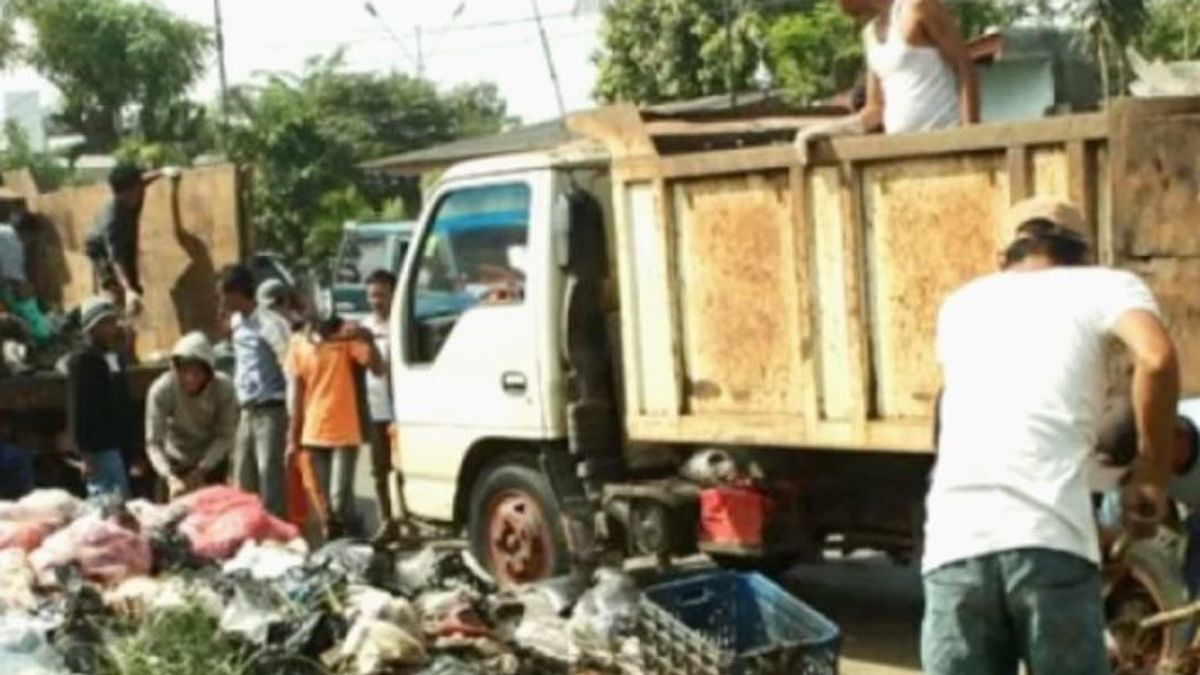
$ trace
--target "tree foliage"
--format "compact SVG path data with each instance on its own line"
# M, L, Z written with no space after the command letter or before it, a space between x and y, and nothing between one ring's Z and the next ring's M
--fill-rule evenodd
M332 254L344 220L375 218L385 213L414 215L419 207L419 190L415 181L391 179L362 171L360 162L441 143L463 136L497 131L508 121L505 105L493 85L464 86L443 94L427 81L396 73L385 74L347 72L339 55L312 61L300 76L271 76L263 86L235 90L232 103L234 117L228 147L234 158L255 168L252 214L260 244L279 251L287 257L320 268Z
M724 0L615 0L606 7L601 30L601 46L597 57L599 72L595 95L603 101L623 100L644 103L682 99L727 92L726 66L730 49L724 26ZM850 87L863 71L861 29L841 11L836 0L804 0L759 3L729 0L733 9L733 85L740 90L749 88L761 57L775 84L792 100L814 101ZM947 4L958 16L964 35L975 37L990 28L1008 26L1027 10L1018 5L995 5L968 0L947 0Z
M1200 3L1195 0L1158 0L1149 6L1144 26L1136 41L1136 47L1145 57L1169 60L1200 60Z
M15 12L32 26L33 39L24 56L29 63L58 88L63 98L60 113L64 124L86 136L90 150L107 151L114 149L125 135L133 134L149 141L181 140L197 130L189 123L198 113L197 107L185 99L188 89L203 74L212 44L208 28L176 16L154 4L116 0L11 0Z

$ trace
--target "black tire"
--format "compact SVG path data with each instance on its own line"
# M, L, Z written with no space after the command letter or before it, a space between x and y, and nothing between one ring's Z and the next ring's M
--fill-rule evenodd
M1110 625L1121 620L1120 598L1114 595L1149 592L1153 597L1152 613L1182 608L1189 604L1188 592L1177 562L1168 547L1164 546L1157 540L1152 539L1133 543L1125 553L1123 561L1128 567L1127 575L1132 579L1119 581L1113 585L1105 599L1106 612ZM1182 656L1189 646L1194 630L1194 623L1190 621L1181 621L1162 629L1159 635L1163 645L1160 653L1164 662Z
M471 549L477 560L503 585L526 583L563 574L569 567L569 556L558 503L547 479L530 456L517 454L504 456L485 467L474 482L468 507L467 530ZM510 509L531 514L530 521L540 521L542 527L532 546L538 552L531 557L541 559L523 570L520 564L511 562L507 565L493 556L504 556L489 543L489 512L496 510L498 501L506 501ZM541 514L532 514L534 507Z

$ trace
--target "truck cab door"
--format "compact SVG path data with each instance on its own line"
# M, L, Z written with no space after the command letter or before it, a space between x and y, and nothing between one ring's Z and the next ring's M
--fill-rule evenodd
M434 198L407 257L393 319L393 390L399 449L399 465L404 474L406 503L414 513L430 518L451 519L458 471L468 449L480 438L541 438L545 435L538 353L546 332L538 330L538 300L547 284L546 271L527 264L536 257L547 258L536 242L549 240L538 233L549 224L549 189L534 173L501 176L442 188Z

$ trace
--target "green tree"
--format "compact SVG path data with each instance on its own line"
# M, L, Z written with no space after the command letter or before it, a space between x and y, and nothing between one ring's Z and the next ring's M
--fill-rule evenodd
M596 58L599 68L595 94L602 102L629 101L645 103L692 98L729 91L727 80L732 69L734 89L742 90L750 86L758 63L762 31L762 16L758 11L741 7L732 21L732 50L727 38L724 20L724 0L616 0L605 7L600 33L600 48Z
M34 36L24 55L30 64L59 89L62 96L61 118L66 126L85 135L90 150L107 151L114 149L125 135L136 135L149 142L180 140L174 137L189 131L180 125L180 118L188 116L187 90L203 73L212 43L206 27L173 15L157 5L125 0L11 0L15 13L29 22Z
M725 67L730 62L728 41L724 26L724 0L615 0L605 9L601 31L601 46L596 58L599 66L596 96L603 101L623 100L644 103L691 98L728 91ZM736 89L750 88L760 55L768 67L773 81L791 99L810 103L850 87L864 70L861 29L839 9L837 0L797 0L788 3L729 0L734 10L732 64ZM957 14L964 36L975 37L992 28L1005 28L1027 11L1024 7L992 5L971 0L947 0L947 5Z
M1158 0L1148 5L1145 24L1141 33L1134 44L1145 57L1169 60L1193 60L1200 59L1200 4L1195 0Z
M362 161L446 142L462 136L496 132L508 121L505 104L491 85L475 85L441 93L431 83L401 74L354 73L345 71L340 54L312 61L300 76L271 76L261 87L237 89L232 97L233 122L229 138L231 157L255 167L251 210L259 243L320 271L332 255L344 220L415 214L420 204L418 182L370 174L358 168Z

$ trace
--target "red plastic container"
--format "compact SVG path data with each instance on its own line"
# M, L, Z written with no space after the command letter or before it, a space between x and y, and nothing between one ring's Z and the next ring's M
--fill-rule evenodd
M702 548L715 548L745 550L762 549L764 526L773 507L771 498L754 488L731 486L723 486L700 490L700 528L699 539Z

